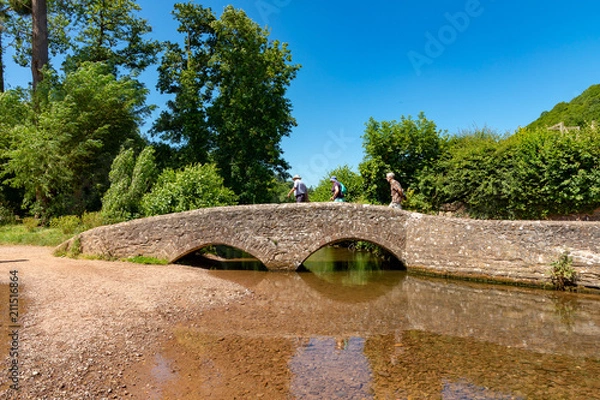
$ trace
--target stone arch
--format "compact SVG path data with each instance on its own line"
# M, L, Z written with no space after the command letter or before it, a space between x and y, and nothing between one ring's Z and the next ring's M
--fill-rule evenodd
M192 243L183 251L174 257L168 262L173 263L190 254L205 247L212 246L222 245L238 249L247 253L258 260L264 265L266 265L264 261L261 259L262 255L257 252L253 249L246 246L244 242L233 240L229 240L225 238L223 238L216 240L204 241Z
M320 249L333 244L346 241L366 241L381 247L395 257L405 266L407 265L404 255L404 250L399 248L393 243L389 243L379 237L362 232L358 233L346 232L339 232L329 236L324 240L314 243L310 243L308 247L298 255L300 260L295 267L299 266L314 253Z

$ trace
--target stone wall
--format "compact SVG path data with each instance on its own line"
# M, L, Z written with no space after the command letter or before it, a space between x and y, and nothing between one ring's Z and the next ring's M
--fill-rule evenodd
M490 277L494 279L527 283L536 283L547 281L551 263L558 260L561 254L566 251L574 258L573 266L579 274L579 283L584 286L600 288L600 222L564 221L502 221L476 220L429 216L413 213L408 220L406 229L407 243L404 254L406 265L439 274Z
M315 251L326 245L349 239L370 241L390 251L408 268L438 274L458 275L536 284L547 281L550 264L558 259L562 252L568 251L574 259L574 265L579 275L579 283L585 287L600 288L600 222L556 221L485 221L431 216L392 209L382 206L336 203L305 203L301 204L258 205L209 208L137 220L93 229L79 235L80 250L85 254L111 257L150 256L174 261L205 246L219 244L235 247L255 256L271 270L294 270ZM72 245L72 239L62 247Z

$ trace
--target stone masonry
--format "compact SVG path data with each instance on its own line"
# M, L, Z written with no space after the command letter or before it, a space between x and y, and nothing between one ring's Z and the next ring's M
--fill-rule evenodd
M551 264L566 250L573 258L579 286L600 289L600 222L562 221L497 221L464 219L426 215L393 209L385 206L363 205L347 203L295 203L291 204L271 204L209 208L136 220L89 230L78 235L80 250L83 254L121 258L139 255L166 259L172 262L205 246L220 244L238 248L256 257L270 270L294 270L313 253L324 246L348 239L368 241L383 247L394 255L410 270L443 275L453 275L529 284L541 284L549 281L548 272ZM67 249L75 243L74 238L60 246Z

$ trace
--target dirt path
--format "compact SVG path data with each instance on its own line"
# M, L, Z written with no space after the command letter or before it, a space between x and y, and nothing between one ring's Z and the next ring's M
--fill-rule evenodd
M153 266L92 260L77 260L53 257L51 248L26 246L0 246L0 283L3 303L0 331L9 344L0 346L3 371L0 375L0 398L41 399L78 399L127 398L139 390L144 381L125 377L141 365L154 359L157 347L163 342L170 339L171 328L180 322L193 319L204 310L234 301L249 294L248 290L232 282L219 280L201 269L175 265ZM18 276L19 314L16 324L7 319L9 282L14 275ZM15 359L19 370L18 390L11 389L10 368ZM13 325L17 327L18 340L11 344L9 335ZM11 348L18 344L18 356L11 355Z

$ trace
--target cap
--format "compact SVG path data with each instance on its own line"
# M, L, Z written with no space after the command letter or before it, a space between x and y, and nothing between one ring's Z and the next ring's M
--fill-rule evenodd
M332 176L330 179L330 181L336 181L337 180L336 176Z

